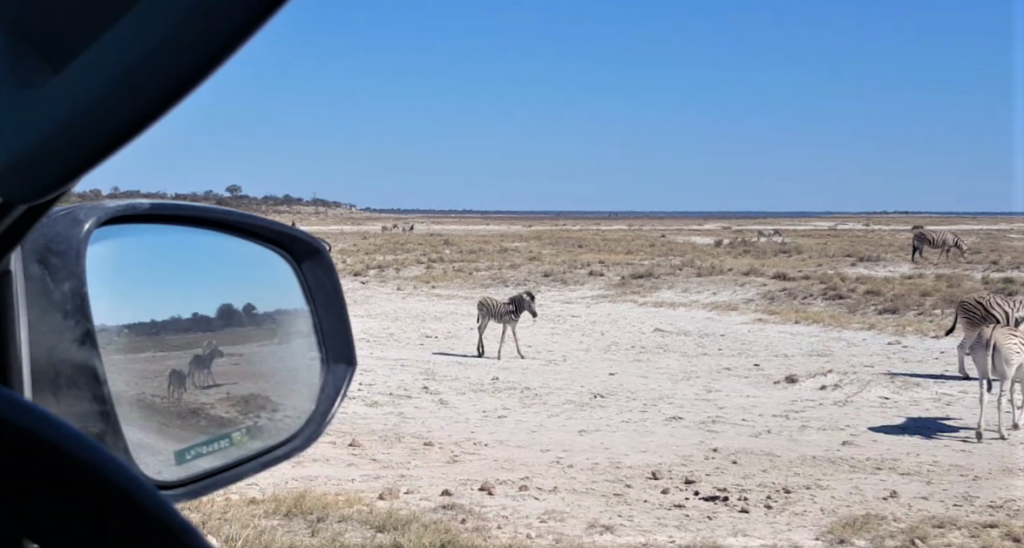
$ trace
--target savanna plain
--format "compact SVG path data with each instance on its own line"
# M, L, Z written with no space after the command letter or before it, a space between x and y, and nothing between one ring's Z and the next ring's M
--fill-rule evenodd
M223 547L277 547L690 546L1024 547L1024 431L1009 430L1008 441L995 436L995 400L990 396L983 443L974 441L979 385L969 357L970 382L958 378L956 350L962 331L946 336L958 298L982 289L1013 296L1024 291L1024 218L888 216L800 219L541 218L482 216L396 216L295 207L264 212L271 218L296 225L330 242L349 306L360 361L355 381L327 433L306 453L230 489L180 506L184 513ZM483 295L504 299L526 289L536 294L537 319L525 315L517 329L522 359L509 332L497 361L501 325L490 324L485 334L486 357L477 358L476 302ZM966 261L953 250L948 261L929 248L912 264L910 227L952 229L970 245ZM757 231L777 229L782 237L758 238Z

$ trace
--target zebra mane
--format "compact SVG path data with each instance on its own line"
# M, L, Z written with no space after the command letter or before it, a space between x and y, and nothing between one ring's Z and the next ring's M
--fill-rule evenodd
M534 293L528 290L521 293L531 300L532 301L535 302L535 297Z

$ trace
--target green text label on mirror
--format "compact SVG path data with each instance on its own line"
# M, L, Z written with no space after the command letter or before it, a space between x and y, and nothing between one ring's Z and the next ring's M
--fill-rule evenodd
M176 451L174 453L175 465L181 465L191 461L223 450L231 447L241 445L247 442L249 438L249 427L244 427L234 431L216 436L211 438Z

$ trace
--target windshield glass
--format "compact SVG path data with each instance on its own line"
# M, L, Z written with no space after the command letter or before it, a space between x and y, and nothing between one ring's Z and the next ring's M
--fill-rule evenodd
M1024 521L1024 432L1016 429L1009 398L1012 387L1019 417L1023 391L1009 385L1010 342L970 347L986 318L1013 325L1024 315L1024 100L1024 1L1008 0L810 2L793 0L520 2L520 0L293 2L215 76L157 125L89 175L65 202L148 197L217 204L265 216L327 240L348 301L361 365L345 403L322 439L305 453L217 497L186 506L189 517L215 537L274 539L273 545L347 545L371 538L396 545L591 544L706 546L1020 546Z

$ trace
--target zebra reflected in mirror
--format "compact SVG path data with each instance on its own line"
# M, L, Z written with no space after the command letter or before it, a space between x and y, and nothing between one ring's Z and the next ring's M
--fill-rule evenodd
M201 354L196 354L191 358L187 375L190 380L191 386L195 388L204 388L216 384L212 371L212 365L216 359L224 357L224 353L217 345L216 341L205 341L202 349Z
M517 351L521 359L526 359L519 347L516 331L516 327L523 312L528 312L535 320L538 316L535 306L535 294L530 291L524 291L509 298L503 302L491 297L483 297L478 301L477 308L478 343L477 348L478 357L483 357L485 352L484 348L483 335L489 323L493 321L503 326L502 333L496 359L501 360L501 351L507 330L511 328Z
M168 373L168 384L167 388L168 394L168 401L176 404L180 404L184 394L187 390L188 379L186 373L180 369L176 368L172 368Z
M939 254L936 260L936 263L944 252L949 263L949 252L955 248L960 252L961 259L967 259L968 247L964 240L954 233L950 231L942 230L918 230L913 233L912 242L912 262L915 262L915 255L919 255L923 259L923 249L926 247L933 249L939 249Z

